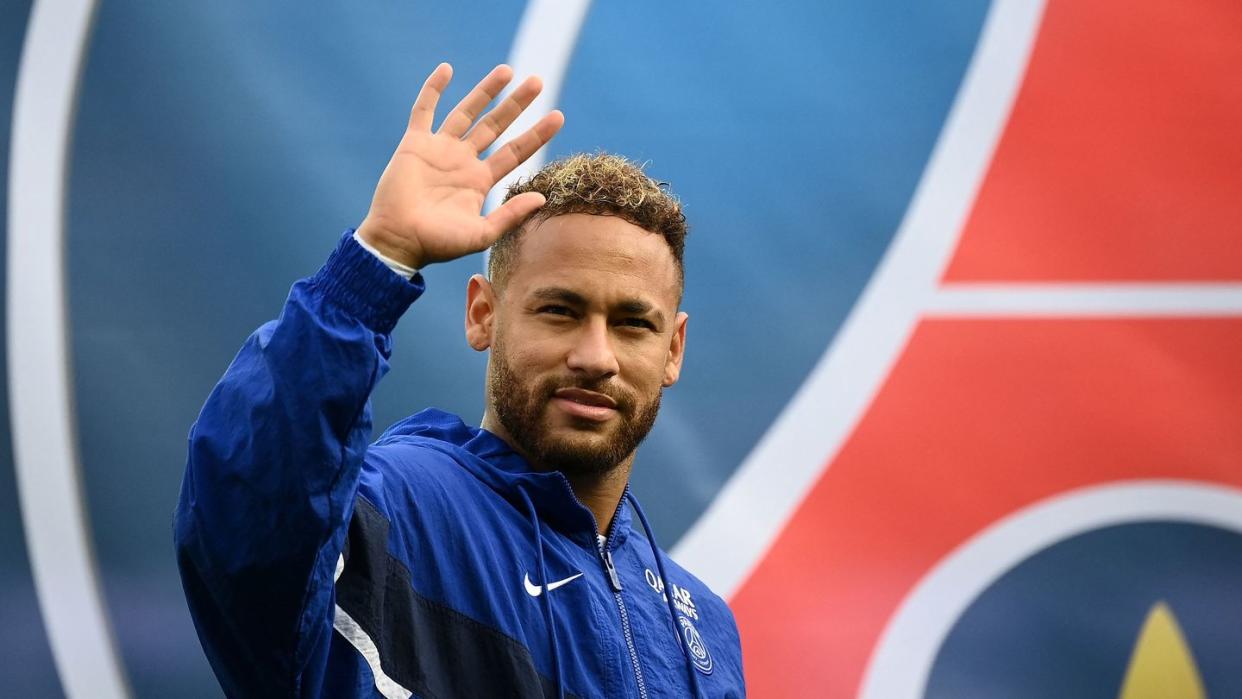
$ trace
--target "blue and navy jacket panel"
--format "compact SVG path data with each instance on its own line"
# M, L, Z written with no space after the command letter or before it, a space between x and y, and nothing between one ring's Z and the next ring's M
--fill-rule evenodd
M537 473L503 441L444 412L429 410L399 422L370 447L369 394L388 369L392 330L398 318L423 291L421 278L400 279L346 235L320 272L294 285L280 317L252 334L211 394L191 432L188 461L173 529L185 592L204 650L229 696L595 697L684 696L744 697L739 635L727 605L691 575L661 554L668 580L661 578L653 547L632 525L630 506L623 501L604 544L618 575L611 582L592 517L560 473Z

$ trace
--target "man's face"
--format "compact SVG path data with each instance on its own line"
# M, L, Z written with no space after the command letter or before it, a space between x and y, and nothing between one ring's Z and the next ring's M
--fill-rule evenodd
M616 217L569 213L542 221L524 233L503 290L497 296L487 293L493 308L476 329L486 334L486 342L470 341L477 348L491 346L488 374L489 409L513 443L543 467L577 475L603 475L628 458L654 424L663 387L676 383L681 366L686 316L676 310L680 291L674 259L663 238ZM476 302L486 292L472 283L467 334Z

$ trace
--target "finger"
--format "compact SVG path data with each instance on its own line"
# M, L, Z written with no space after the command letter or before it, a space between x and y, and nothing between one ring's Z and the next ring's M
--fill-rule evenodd
M545 204L545 196L537 192L526 192L514 197L488 215L485 220L489 231L489 245L507 231L517 227L528 217Z
M440 63L428 77L421 88L412 108L408 128L429 132L434 120L434 113L439 100L444 90L450 82L453 70L448 63Z
M542 118L528 130L499 148L484 161L488 166L494 179L498 181L527 159L554 137L564 124L564 115L558 110L554 110Z
M471 130L465 140L473 144L477 152L482 153L506 130L523 111L529 107L542 90L542 80L536 76L531 76L522 83L503 101L483 117Z
M477 84L474 88L446 117L437 133L460 137L465 134L470 127L490 102L499 94L512 78L512 70L509 66L501 64L495 68Z

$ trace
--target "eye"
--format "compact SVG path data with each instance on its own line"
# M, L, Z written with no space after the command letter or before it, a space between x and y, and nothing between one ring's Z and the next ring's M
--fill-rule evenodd
M574 311L569 307L561 305L548 305L537 308L537 313L569 317L574 317L575 315Z
M643 329L654 331L656 330L655 325L650 321L644 318L633 317L635 318L626 318L620 321L620 325L625 327Z

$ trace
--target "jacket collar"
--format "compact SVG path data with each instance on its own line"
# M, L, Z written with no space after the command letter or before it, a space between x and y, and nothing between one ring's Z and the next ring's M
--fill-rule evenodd
M532 469L529 462L498 436L484 429L467 425L457 416L431 407L394 424L382 435L377 444L388 442L404 436L414 437L437 449L450 452L458 463L480 481L498 493L518 509L525 509L519 491L525 491L534 505L540 519L578 543L595 548L596 524L593 514L575 496L567 478L561 472L539 472ZM631 528L631 516L625 497L621 498L611 526L610 545L616 548L627 538Z

